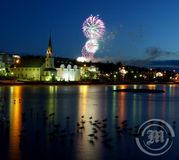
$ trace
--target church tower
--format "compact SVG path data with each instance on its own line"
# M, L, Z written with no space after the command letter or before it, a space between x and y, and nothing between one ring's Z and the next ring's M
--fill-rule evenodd
M52 47L51 37L50 35L49 40L48 47L46 53L45 66L45 68L55 68L54 65L54 59L52 53L53 52Z
M57 71L54 65L54 59L53 54L52 50L53 52L52 46L51 35L49 38L48 47L46 53L45 63L42 75L42 78L40 78L44 81L55 81L56 79Z

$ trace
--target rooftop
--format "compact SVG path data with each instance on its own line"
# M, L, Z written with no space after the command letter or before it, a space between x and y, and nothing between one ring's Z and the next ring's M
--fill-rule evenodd
M15 67L29 67L34 68L38 67L38 68L42 66L45 62L45 61L44 57L27 57L29 56L21 58L20 63L15 65L17 66Z

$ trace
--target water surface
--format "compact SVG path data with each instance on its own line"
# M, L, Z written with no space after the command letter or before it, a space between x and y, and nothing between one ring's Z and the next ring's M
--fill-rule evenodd
M6 116L9 120L9 126L0 126L0 159L10 159L14 160L23 159L27 160L44 159L62 159L97 160L102 159L106 160L113 159L172 159L176 160L179 156L177 152L179 145L179 140L177 134L179 130L177 123L175 129L176 136L172 147L165 155L158 157L150 157L139 150L134 141L134 137L127 132L118 135L115 128L122 125L121 122L127 119L128 128L132 128L137 125L141 124L145 121L152 118L160 118L172 125L173 121L179 122L179 85L113 85L109 86L103 85L99 85L59 86L21 86L0 86L0 94L4 97L5 111ZM139 88L160 89L165 90L165 93L156 94L136 93L121 93L113 92L113 90L119 88L123 89L128 87L135 88ZM111 141L107 145L102 143L105 138L106 132ZM95 127L97 131L95 138L90 138L88 135L94 132ZM88 121L95 121L99 122L98 128ZM80 124L79 128L76 123ZM102 129L103 124L106 125Z

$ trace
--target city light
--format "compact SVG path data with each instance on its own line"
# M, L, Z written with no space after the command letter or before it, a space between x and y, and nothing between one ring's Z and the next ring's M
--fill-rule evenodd
M155 76L156 77L163 77L163 73L161 72L157 72Z
M15 64L17 64L21 63L20 62L19 58L18 60L17 58L15 62L17 63Z
M119 71L124 78L125 76L128 72L129 71L125 70L125 67L121 67L123 68L119 68Z

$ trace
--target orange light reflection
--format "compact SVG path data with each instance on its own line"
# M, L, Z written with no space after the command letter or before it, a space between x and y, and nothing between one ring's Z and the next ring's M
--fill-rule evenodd
M87 99L88 90L88 86L84 86L82 84L79 89L80 89L80 96L81 94L79 101L79 110L78 108L79 114L78 113L79 116L86 115L87 105L88 97Z
M20 159L20 146L19 148L20 142L20 135L19 137L22 127L22 123L21 119L22 111L22 86L13 86L15 87L11 87L11 93L12 99L11 97L10 112L10 129L9 140L10 138L9 147L9 159Z
M119 94L119 99L118 97L119 103L119 123L123 121L124 119L125 121L126 115L126 103L125 105L126 99L126 93L122 92Z

